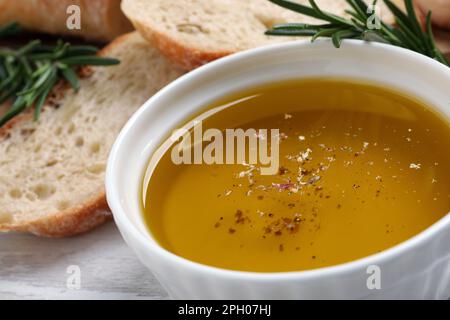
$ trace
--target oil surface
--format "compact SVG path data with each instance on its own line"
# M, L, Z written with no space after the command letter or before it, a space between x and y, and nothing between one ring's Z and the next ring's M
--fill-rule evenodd
M311 80L282 83L247 91L229 97L213 105L209 109L233 102L231 106L213 115L203 122L203 128L231 128L280 129L280 170L276 176L261 176L257 167L243 164L229 165L176 165L171 161L170 149L161 159L155 169L148 185L143 207L145 219L152 233L163 247L176 254L196 262L228 269L261 272L297 271L339 264L374 254L408 239L426 229L450 211L450 147L450 127L442 117L421 103L386 89L364 84L341 81Z

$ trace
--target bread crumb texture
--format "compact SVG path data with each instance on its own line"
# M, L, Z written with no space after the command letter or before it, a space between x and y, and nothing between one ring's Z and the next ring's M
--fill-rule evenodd
M18 117L0 130L0 231L11 230L29 232L46 236L66 236L84 232L107 220L110 215L105 199L104 184L105 167L109 151L119 131L132 114L153 94L183 73L173 67L153 48L135 32L116 39L100 54L118 58L122 62L118 66L93 68L91 74L80 81L81 89L76 93L71 89L65 88L46 106L39 122L34 122L29 114Z

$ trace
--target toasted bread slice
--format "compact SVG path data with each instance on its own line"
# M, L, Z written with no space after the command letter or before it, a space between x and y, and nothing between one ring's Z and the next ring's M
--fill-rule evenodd
M81 89L76 93L70 88L60 88L45 107L39 122L33 122L31 114L24 114L12 120L0 129L0 231L11 231L29 232L39 235L56 237L73 235L87 231L107 220L111 216L105 200L104 181L104 172L109 151L119 131L132 114L152 95L164 86L182 74L155 49L148 44L138 33L134 32L123 36L113 42L102 51L100 55L115 57L121 60L121 64L117 66L92 68L90 74L80 80Z
M171 0L122 0L122 9L140 33L172 61L188 71L210 61L235 52L272 43L291 40L296 38L267 36L263 33L276 23L298 22L309 23L324 23L314 19L280 7L266 0L187 0L183 1ZM321 8L339 15L346 15L345 10L349 8L344 0L315 0ZM382 20L393 23L393 17L384 5L380 4ZM308 0L297 0L297 2L308 4Z
M15 21L25 28L29 30L61 35L80 36L90 40L107 41L111 40L120 35L129 32L133 30L132 25L120 10L120 0L0 0L0 25ZM77 21L72 19L78 13L76 8L79 8L80 20L80 28L73 28L71 23Z

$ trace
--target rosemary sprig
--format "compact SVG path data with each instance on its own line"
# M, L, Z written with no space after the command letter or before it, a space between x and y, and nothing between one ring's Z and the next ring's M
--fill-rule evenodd
M383 22L378 16L379 26L376 28L369 28L368 23L369 19L374 15L363 0L345 0L350 7L346 12L351 18L344 18L320 9L314 0L309 0L310 6L304 5L286 0L268 0L287 9L327 22L328 23L315 25L299 23L278 24L266 32L267 35L286 36L311 36L313 41L321 37L330 37L335 47L339 48L343 39L358 39L368 41L382 42L409 49L425 55L434 59L450 67L449 62L439 50L436 45L431 25L431 12L429 12L426 18L426 30L422 30L420 23L415 13L412 0L404 0L406 10L406 14L390 0L383 0L386 5L395 17L397 25L393 26ZM374 0L373 5L377 5L377 0Z
M42 45L40 40L34 40L17 49L0 48L0 104L11 100L11 106L0 118L0 127L25 110L34 106L34 119L38 121L45 101L55 84L61 80L67 81L74 90L79 90L77 71L78 67L87 65L100 66L108 66L120 63L117 59L96 56L98 49L92 46L75 46L60 40L54 46ZM15 23L11 23L0 28L0 37L10 36L19 32L21 28Z

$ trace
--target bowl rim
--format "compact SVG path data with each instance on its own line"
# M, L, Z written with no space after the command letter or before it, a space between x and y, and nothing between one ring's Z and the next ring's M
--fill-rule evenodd
M122 129L112 147L108 159L105 177L105 185L107 201L120 232L124 235L124 231L143 247L153 252L160 258L167 260L170 264L187 269L230 279L250 279L255 281L292 280L313 279L319 277L332 276L353 272L371 265L381 265L428 241L441 230L450 226L450 212L426 229L410 238L394 246L380 252L358 259L335 265L313 269L298 271L274 272L262 272L242 271L222 268L196 262L175 254L158 244L156 240L152 242L147 239L130 220L121 204L115 174L119 153L130 130L141 116L158 100L192 78L200 77L204 74L209 73L240 60L288 49L306 46L320 46L325 44L331 50L340 50L330 46L330 40L319 40L313 43L307 40L299 40L283 43L277 43L236 53L209 63L183 75L170 83L150 98L135 112ZM353 48L359 48L363 46L372 46L371 50L385 51L402 56L407 59L420 63L424 66L429 68L445 70L446 66L433 59L413 51L387 44L368 42L360 40L344 40L342 46ZM148 236L153 237L148 229Z

